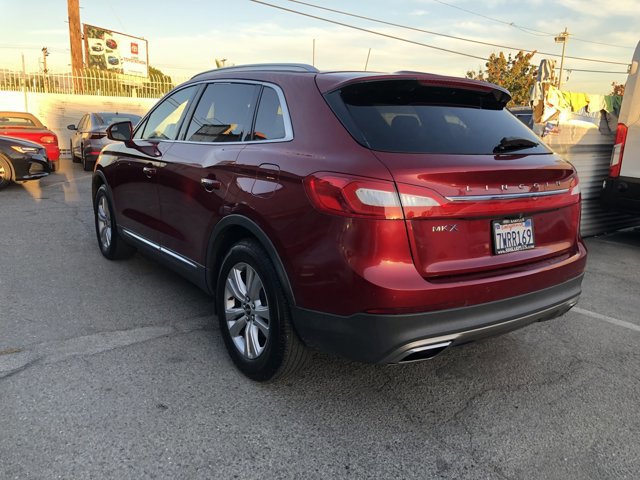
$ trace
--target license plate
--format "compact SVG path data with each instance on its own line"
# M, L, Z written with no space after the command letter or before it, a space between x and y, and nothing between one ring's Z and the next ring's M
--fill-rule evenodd
M494 248L494 254L503 254L535 248L533 222L532 218L520 218L518 219L508 219L491 222L493 226Z

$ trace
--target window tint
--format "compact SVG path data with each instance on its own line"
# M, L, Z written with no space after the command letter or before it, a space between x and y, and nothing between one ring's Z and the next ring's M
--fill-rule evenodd
M416 81L397 80L356 84L330 94L327 98L334 111L356 140L374 150L414 153L485 154L494 154L494 148L501 146L501 139L512 137L529 140L537 146L518 149L512 153L550 153L538 137L510 114L494 96L492 92L469 90L451 87L425 86Z
M215 83L208 85L198 105L188 128L185 140L197 142L234 142L246 140L251 126L257 94L259 87L255 85L243 84L232 84Z
M168 139L172 140L176 139L180 125L187 111L187 107L196 91L197 86L191 86L178 91L163 101L151 114L147 120L140 138L136 134L136 138L151 139Z
M119 122L130 121L134 125L139 121L141 117L137 115L128 114L106 113L100 113L95 115L96 121L98 125L109 125L113 123Z
M265 87L261 96L256 119L255 128L251 138L253 140L265 140L280 139L285 137L285 125L282 107L276 91L270 87Z

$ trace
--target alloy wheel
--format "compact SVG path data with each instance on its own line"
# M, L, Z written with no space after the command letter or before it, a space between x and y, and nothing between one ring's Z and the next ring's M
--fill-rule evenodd
M265 350L270 334L270 315L268 301L262 280L256 271L248 264L243 262L235 264L228 273L225 285L225 309L224 313L227 327L231 338L236 348L246 359L253 360L259 357Z
M102 195L99 200L97 210L97 217L99 236L102 248L106 251L110 247L112 238L111 215L108 202L106 196Z

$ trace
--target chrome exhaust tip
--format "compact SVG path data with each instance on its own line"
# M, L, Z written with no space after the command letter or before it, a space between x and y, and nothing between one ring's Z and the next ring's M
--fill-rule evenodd
M431 359L441 353L451 345L452 341L443 342L417 347L407 350L397 362L398 363L408 363Z

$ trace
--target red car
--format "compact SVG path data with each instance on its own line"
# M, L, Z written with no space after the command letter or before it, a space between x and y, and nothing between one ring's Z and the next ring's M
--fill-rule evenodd
M31 141L39 144L45 147L46 152L48 159L51 163L53 172L58 169L60 153L57 136L52 131L48 129L33 115L29 113L19 112L0 112L0 135L19 138Z
M400 363L430 358L447 348L562 315L578 302L587 254L579 233L581 195L575 168L552 152L536 135L505 109L511 95L499 86L473 80L417 73L321 72L307 65L242 65L201 74L170 92L134 129L129 122L112 124L107 135L121 142L104 147L92 176L96 232L101 253L110 260L130 255L136 246L179 272L215 296L220 331L234 364L251 379L266 380L290 374L304 362L309 345L361 362Z

